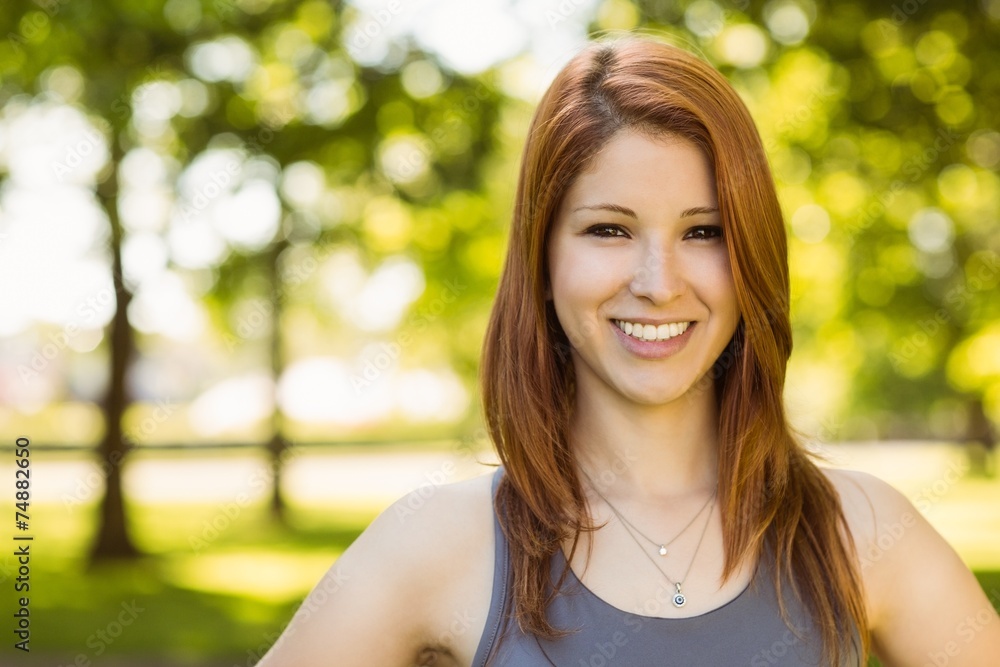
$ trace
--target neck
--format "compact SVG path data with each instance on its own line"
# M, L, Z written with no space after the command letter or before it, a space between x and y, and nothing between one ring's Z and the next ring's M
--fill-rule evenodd
M718 411L711 392L699 392L695 398L688 396L663 405L647 406L588 392L589 398L579 391L570 424L570 440L575 459L605 496L636 496L650 500L669 500L715 488L717 478L718 434Z

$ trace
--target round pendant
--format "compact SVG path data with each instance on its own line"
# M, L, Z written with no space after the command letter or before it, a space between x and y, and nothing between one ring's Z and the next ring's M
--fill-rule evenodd
M667 554L667 549L666 547L661 545L658 552L660 556L666 556Z
M675 607L680 608L684 606L686 602L686 598L682 593L677 593L673 596L672 601Z

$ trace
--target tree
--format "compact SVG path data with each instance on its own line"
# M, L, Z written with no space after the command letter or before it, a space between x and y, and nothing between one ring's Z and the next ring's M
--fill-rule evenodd
M1000 136L993 127L1000 105L1000 81L992 74L1000 23L992 9L973 1L947 5L818 2L813 6L765 2L670 3L637 1L639 20L701 46L742 92L761 128L774 169L789 226L796 349L792 364L806 358L809 366L792 379L826 396L836 438L934 438L979 441L993 448L996 430L983 421L1000 422L1000 368L981 352L997 343L998 304L992 294L1000 280L996 210L1000 207L1000 182L996 175Z
M241 168L251 162L275 164L278 175L296 161L322 165L329 184L353 189L361 201L382 197L406 216L425 216L446 239L417 239L411 231L387 246L379 226L359 219L304 221L305 214L282 200L278 229L269 241L242 246L233 243L214 271L217 282L206 300L224 312L238 300L250 296L270 300L274 320L266 353L275 381L289 356L281 339L283 305L299 286L282 283L282 257L291 246L353 244L374 264L393 253L410 252L429 269L428 284L458 280L474 270L467 259L449 265L478 232L454 217L465 213L450 195L464 191L466 204L477 199L471 191L481 184L480 164L493 145L491 135L499 96L475 80L444 72L444 90L437 96L414 98L404 91L399 66L428 59L414 49L395 67L357 67L345 52L344 7L326 2L276 2L269 6L223 0L193 4L119 0L89 4L19 0L4 5L0 26L11 36L0 50L0 65L7 97L17 90L38 94L51 67L70 66L84 75L85 90L77 102L104 131L113 156L96 193L109 223L109 267L115 285L117 310L110 326L109 390L103 405L107 426L98 454L109 472L92 558L134 555L121 486L129 446L122 434L122 417L131 403L126 379L136 348L136 334L127 314L134 290L123 271L123 245L129 235L118 214L120 171L129 152L143 146L177 163L182 174L198 158L224 145L242 154ZM180 83L204 97L202 107L182 113L162 100L154 110L162 115L152 133L135 114L148 95L178 92ZM281 516L280 474L287 442L277 405L268 446L275 475L272 508ZM379 159L379 150L399 137L406 137L412 150L401 159ZM459 338L441 319L428 332ZM456 308L473 300L471 293L458 295ZM231 60L212 61L226 48ZM187 204L175 192L175 208ZM238 187L231 181L217 189Z

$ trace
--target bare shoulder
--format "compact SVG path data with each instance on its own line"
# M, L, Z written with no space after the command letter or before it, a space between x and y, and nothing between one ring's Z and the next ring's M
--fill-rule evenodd
M309 596L265 659L264 665L297 664L305 666L327 664L330 655L338 655L338 665L420 665L434 655L439 665L470 664L489 610L493 570L493 522L491 474L467 480L439 485L424 485L400 498L380 514L334 564Z
M892 523L905 522L910 525L915 519L917 511L904 495L888 483L876 476L862 471L842 469L820 468L839 494L846 521L859 548L864 544L877 541L879 529Z
M918 556L903 548L894 548L905 541L908 545L926 547L933 545L936 552L954 552L905 495L890 484L878 477L869 473L853 470L820 468L838 493L846 522L854 541L863 574L868 580L884 571L874 566L884 561L910 560Z
M445 484L428 484L418 487L395 502L381 514L368 528L372 540L391 541L405 539L414 551L411 556L425 555L430 561L424 565L433 565L447 559L448 554L479 548L486 537L492 537L492 474L486 474L469 479Z
M352 547L359 551L374 552L384 557L391 566L421 581L428 582L430 590L421 593L425 604L429 597L442 597L448 590L450 582L466 583L461 578L482 560L492 564L493 512L491 487L492 475L488 474L452 483L423 485L400 498L378 516ZM352 560L361 559L351 554Z
M846 522L854 540L865 592L875 652L886 666L917 664L947 664L953 667L987 667L1000 655L1000 620L994 607L1000 600L990 601L969 569L956 552L904 494L876 476L858 471L821 468L839 494Z

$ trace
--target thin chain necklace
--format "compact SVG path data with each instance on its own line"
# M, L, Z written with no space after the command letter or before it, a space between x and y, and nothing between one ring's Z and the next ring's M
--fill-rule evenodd
M597 486L589 476L581 470L581 472L587 480L594 491L608 506L619 520L628 526L636 533L655 547L659 556L664 557L668 554L668 547L682 535L697 519L713 499L715 494L715 489L703 505L687 524L668 541L664 542L659 542L649 537L641 531L624 517L607 499L597 488Z
M672 602L675 607L680 608L686 605L686 597L682 591L682 585L686 580L692 568L710 522L712 511L710 510L689 565L682 578L677 581L673 580L661 567L657 561L647 551L630 528L631 524L618 512L596 488L591 480L591 485L596 494L602 498L618 519L622 521L627 533L640 549L643 554L675 589L675 593L672 597ZM709 500L714 510L715 489ZM584 474L590 482L589 477Z

